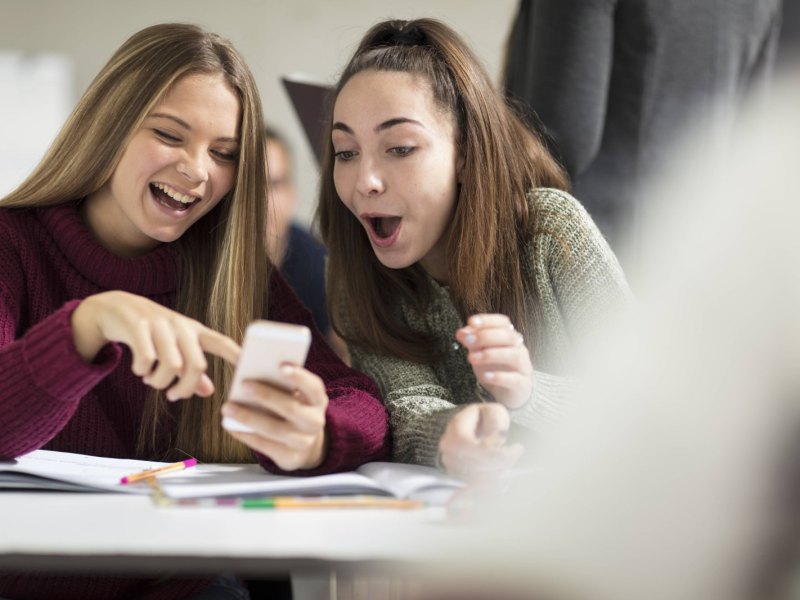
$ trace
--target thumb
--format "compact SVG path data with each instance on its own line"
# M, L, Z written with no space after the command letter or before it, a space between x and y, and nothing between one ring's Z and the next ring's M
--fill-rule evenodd
M508 411L503 405L495 403L478 405L480 409L479 418L476 429L476 435L483 443L487 443L491 445L503 445L506 435L510 426L510 419Z
M476 404L470 404L455 414L453 419L454 433L462 440L467 440L474 444L479 438L478 433L480 426L481 418L481 414L479 410L480 406Z

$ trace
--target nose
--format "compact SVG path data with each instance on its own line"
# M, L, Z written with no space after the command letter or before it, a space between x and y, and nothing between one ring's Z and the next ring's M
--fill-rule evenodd
M187 155L178 163L177 168L178 172L188 180L193 183L200 183L205 182L208 178L208 171L201 157L195 156Z
M356 189L359 194L366 197L371 196L376 196L382 193L385 189L385 184L383 176L372 160L362 159L360 162L356 184Z

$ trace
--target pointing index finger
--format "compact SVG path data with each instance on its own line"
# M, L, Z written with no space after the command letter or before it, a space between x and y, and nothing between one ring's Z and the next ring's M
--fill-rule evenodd
M219 357L234 365L238 362L241 349L239 345L226 335L207 328L204 328L199 335L200 344L203 350Z

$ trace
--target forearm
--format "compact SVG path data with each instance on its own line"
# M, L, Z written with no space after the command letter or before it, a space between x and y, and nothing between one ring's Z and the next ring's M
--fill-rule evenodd
M389 411L393 442L393 456L395 461L400 462L432 466L438 465L439 444L446 427L452 418L462 407L442 398L438 390L419 386L389 393L386 399L387 407Z
M82 398L118 364L120 352L115 346L107 346L91 365L84 362L74 346L70 318L79 301L68 303L48 317L31 328L19 339L4 340L0 349L0 434L0 459L10 459L43 446L63 428L72 416Z
M384 403L388 411L393 443L393 461L432 466L436 464L439 442L446 426L452 416L460 409L452 400L451 392L440 384L432 369L428 366L365 352L356 346L351 346L350 350L355 366L373 378L381 391Z

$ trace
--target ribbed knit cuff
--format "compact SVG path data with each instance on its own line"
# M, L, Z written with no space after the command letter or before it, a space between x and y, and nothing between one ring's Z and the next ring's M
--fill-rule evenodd
M390 410L390 425L392 430L394 443L394 451L393 460L397 462L416 464L435 467L441 467L439 456L439 443L449 422L458 411L463 409L467 405L455 406L448 402L438 399L439 406L431 406L427 402L416 406L412 399L407 398L403 406L393 406Z
M530 400L521 407L509 411L512 422L532 430L551 424L560 418L574 394L575 388L574 382L568 377L554 375L539 371L534 374L533 390Z
M325 458L317 470L324 473L350 471L367 462L378 460L390 460L388 416L382 404L364 392L364 412L374 412L368 417L356 410L357 400L348 400L349 407L333 402L329 405L326 417L326 427L328 438L328 446ZM366 401L374 400L374 405Z
M22 339L23 345L23 358L25 371L18 374L19 379L26 379L53 399L66 399L73 401L83 396L118 365L122 350L115 344L108 344L99 352L92 364L85 363L75 347L71 324L71 314L80 303L78 299L67 303L51 315L31 328ZM18 379L12 375L11 379Z

